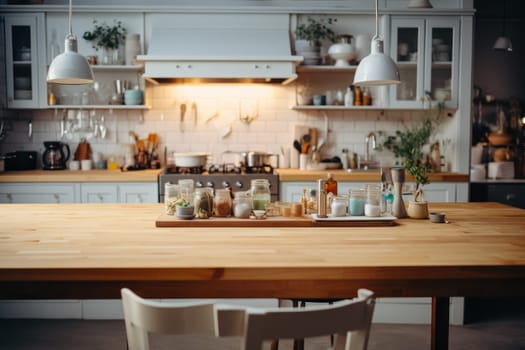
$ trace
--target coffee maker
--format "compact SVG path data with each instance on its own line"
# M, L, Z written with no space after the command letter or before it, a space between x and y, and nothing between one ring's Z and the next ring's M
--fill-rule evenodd
M45 141L44 145L46 149L43 153L43 169L48 170L61 170L66 169L66 163L70 156L70 149L68 145L59 141Z

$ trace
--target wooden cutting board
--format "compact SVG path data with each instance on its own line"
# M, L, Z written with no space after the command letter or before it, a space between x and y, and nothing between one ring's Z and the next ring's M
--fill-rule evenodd
M336 220L319 221L313 220L311 216L295 217L281 217L283 216L268 217L264 219L244 219L232 217L213 217L206 219L194 219L188 220L180 219L175 216L169 215L163 213L155 220L155 227L362 227L391 226L396 225L395 218L388 220L381 219L375 220L370 218L362 217L363 219L348 220L334 221Z

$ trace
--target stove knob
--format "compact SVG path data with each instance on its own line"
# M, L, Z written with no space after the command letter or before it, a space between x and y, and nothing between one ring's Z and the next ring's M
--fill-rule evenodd
M195 187L198 188L202 188L203 186L203 185L202 181L196 181L195 183Z
M223 181L222 184L223 188L230 188L231 186L229 182L225 181Z
M214 183L210 181L207 181L206 183L206 187L214 188L212 187L214 187Z
M235 184L236 187L239 188L243 188L243 183L240 181L236 181Z

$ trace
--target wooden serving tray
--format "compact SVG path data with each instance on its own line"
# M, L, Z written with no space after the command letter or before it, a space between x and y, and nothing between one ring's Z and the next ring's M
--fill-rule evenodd
M190 220L180 219L175 216L168 215L163 213L155 220L155 227L353 227L376 226L392 226L396 224L396 217L380 217L376 218L364 217L344 217L337 220L334 218L320 219L309 216L295 217L281 217L283 216L268 217L264 219L243 219L232 217L213 217L206 219L201 219L195 218Z

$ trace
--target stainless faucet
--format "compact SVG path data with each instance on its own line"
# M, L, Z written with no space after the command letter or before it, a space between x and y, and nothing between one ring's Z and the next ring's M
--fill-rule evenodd
M365 153L365 160L361 163L364 165L363 168L364 170L368 170L369 166L370 165L374 163L370 158L370 149L369 151L370 145L370 140L372 144L372 149L376 149L376 134L373 132L369 132L365 139L366 146Z

